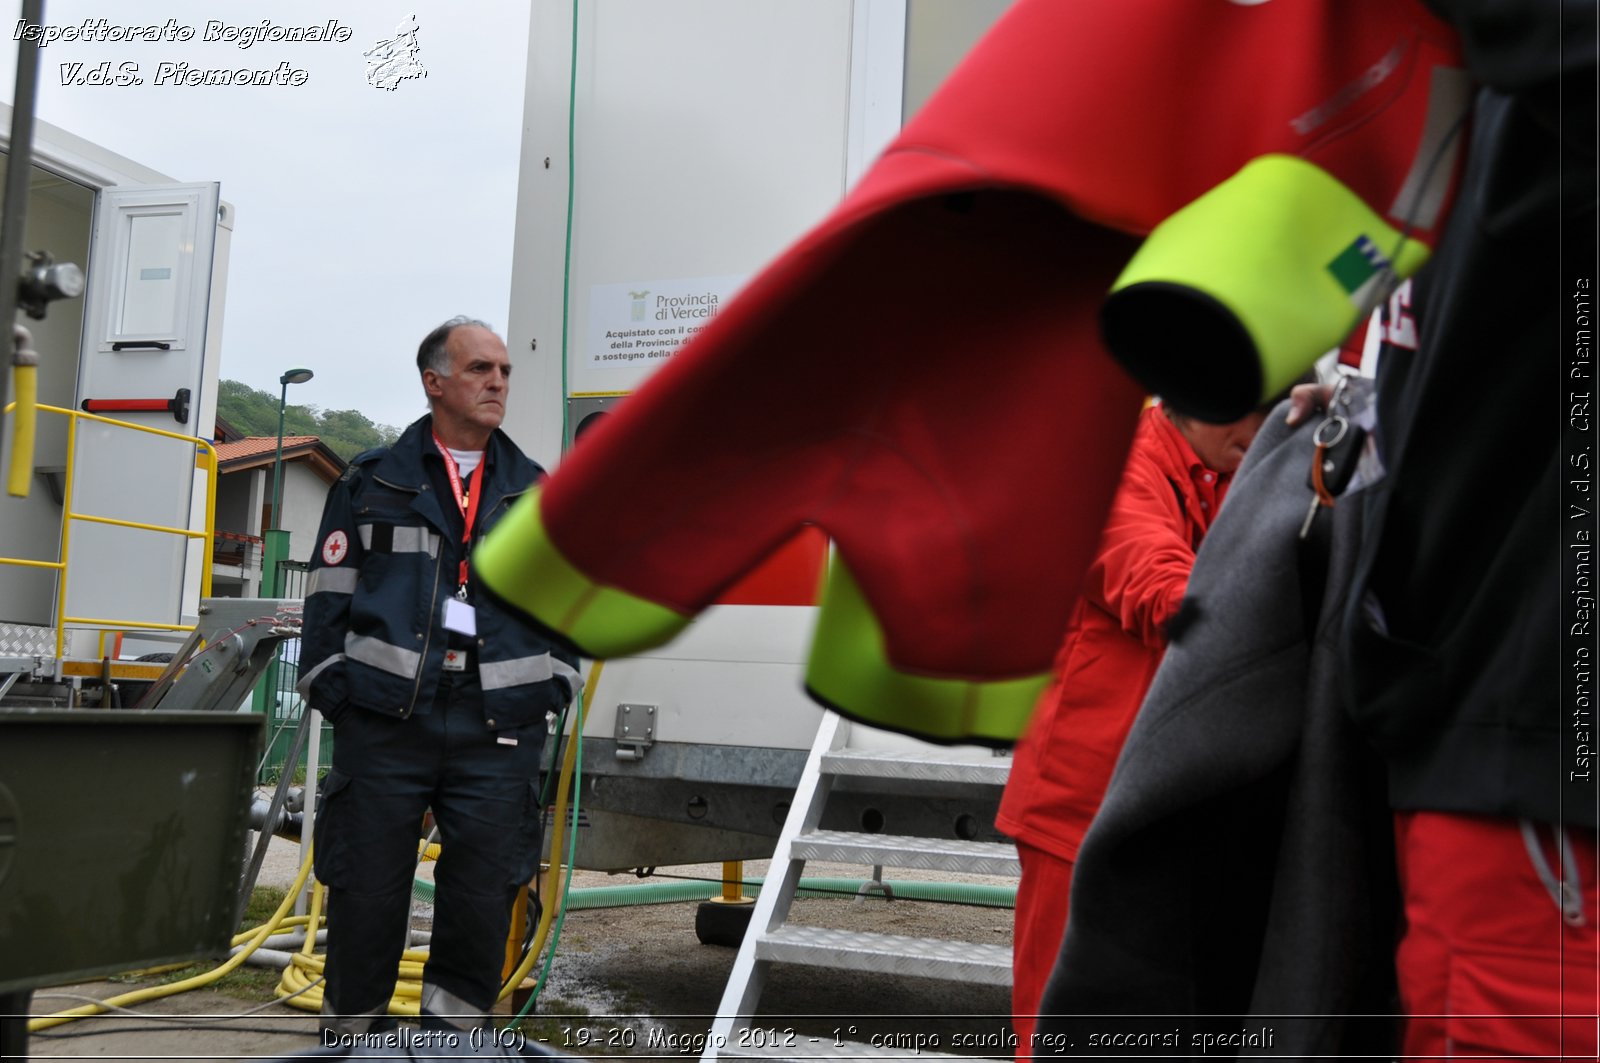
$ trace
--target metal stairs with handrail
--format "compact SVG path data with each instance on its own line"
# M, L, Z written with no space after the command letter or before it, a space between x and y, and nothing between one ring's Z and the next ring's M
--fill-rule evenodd
M1011 984L1011 946L938 938L924 938L789 924L789 911L807 861L872 865L876 884L884 867L1014 877L1021 874L1015 847L1009 843L905 836L818 829L835 782L843 778L893 785L893 781L1003 787L1010 770L1010 757L963 758L958 752L916 742L916 749L886 749L851 745L852 729L873 734L874 729L847 721L832 711L825 713L799 783L710 1032L703 1057L784 1057L784 1037L763 1037L754 1020L769 966L782 963L1003 986ZM832 1047L840 1055L904 1055L903 1050L873 1049L871 1045L849 1043ZM805 1058L814 1058L819 1048L808 1044Z

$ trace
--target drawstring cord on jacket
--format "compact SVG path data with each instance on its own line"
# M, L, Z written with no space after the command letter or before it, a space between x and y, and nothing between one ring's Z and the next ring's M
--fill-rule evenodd
M1565 830L1559 827L1553 828L1562 863L1562 876L1559 880L1546 857L1538 836L1536 824L1523 818L1520 823L1523 838L1532 864L1537 874L1561 912L1566 923L1574 928L1587 925L1576 858L1569 838Z

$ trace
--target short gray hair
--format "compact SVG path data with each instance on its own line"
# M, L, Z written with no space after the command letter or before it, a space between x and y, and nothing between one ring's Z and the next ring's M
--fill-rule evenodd
M430 369L439 375L447 377L450 373L450 360L445 348L448 338L455 328L466 326L477 327L493 332L493 328L483 321L463 315L458 315L444 322L435 328L422 340L417 353L417 366L420 374Z

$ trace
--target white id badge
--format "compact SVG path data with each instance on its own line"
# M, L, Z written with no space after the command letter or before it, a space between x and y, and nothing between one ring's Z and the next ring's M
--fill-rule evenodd
M476 636L474 607L468 602L453 597L447 599L444 604L443 625L446 630L469 636Z

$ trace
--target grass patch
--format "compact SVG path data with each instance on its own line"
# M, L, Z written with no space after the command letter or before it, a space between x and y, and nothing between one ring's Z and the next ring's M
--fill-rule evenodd
M244 999L265 1002L276 999L275 990L282 977L282 972L274 968L256 967L243 963L237 968L202 987ZM190 964L179 968L156 972L137 972L112 977L109 981L118 982L124 981L137 985L161 986L183 981L212 971L224 961L208 964Z
M257 885L253 890L244 912L239 928L240 931L259 926L272 916L287 896L287 889L275 886Z

